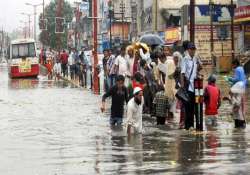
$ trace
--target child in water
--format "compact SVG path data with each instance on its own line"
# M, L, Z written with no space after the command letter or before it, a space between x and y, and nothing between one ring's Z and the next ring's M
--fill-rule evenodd
M206 114L205 122L207 127L211 126L213 127L217 126L217 121L218 109L220 106L221 102L220 95L220 91L218 87L216 85L216 79L215 75L210 75L208 79L208 85L205 87L204 92L205 110L205 116Z

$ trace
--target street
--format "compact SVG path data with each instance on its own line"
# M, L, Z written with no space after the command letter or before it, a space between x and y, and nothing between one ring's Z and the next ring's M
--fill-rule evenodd
M45 77L40 76L38 80L32 79L19 79L9 80L7 72L7 67L2 65L0 69L1 78L0 81L0 107L1 111L0 124L0 138L1 142L0 149L1 155L0 160L1 164L0 169L0 174L11 175L15 174L36 175L53 175L106 174L228 174L246 174L250 171L249 154L250 129L247 126L246 130L234 130L232 122L230 124L223 115L219 120L219 125L216 131L206 131L200 134L183 130L178 130L175 123L160 127L156 127L153 119L149 117L144 117L144 132L142 136L133 136L129 139L122 128L110 128L108 122L109 118L108 113L102 115L99 111L100 97L94 95L89 92L76 88L71 85L61 81L59 82L47 81Z

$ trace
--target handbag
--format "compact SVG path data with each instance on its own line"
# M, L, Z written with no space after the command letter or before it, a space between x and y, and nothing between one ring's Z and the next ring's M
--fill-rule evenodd
M187 82L185 84L186 88L179 88L175 96L177 96L175 97L184 103L188 103L190 102L190 98L188 94L188 89L190 82L191 77L193 73L194 67L194 62L192 68L190 75L189 74L189 79L185 81Z
M175 96L177 96L175 97L184 103L189 103L190 99L187 91L185 88L179 88Z

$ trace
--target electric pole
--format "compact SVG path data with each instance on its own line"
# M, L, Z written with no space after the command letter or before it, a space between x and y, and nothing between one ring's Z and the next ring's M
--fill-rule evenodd
M56 15L56 17L60 17L58 18L62 17L63 2L63 0L57 0ZM56 33L57 43L57 48L59 52L61 48L61 33Z
M36 42L36 17L37 13L36 8L39 6L43 5L44 6L44 0L43 1L43 3L41 4L37 4L25 3L26 5L31 6L33 7L34 11L34 39ZM43 20L44 18L44 7L43 8Z
M30 33L31 35L31 16L32 14L25 13L21 13L22 15L26 15L28 18L28 29L29 27L28 32L28 37L30 38L31 37Z
M120 5L122 18L122 42L124 45L124 39L125 41L124 34L124 21L125 9L125 5L123 0L122 0Z
M114 16L114 10L113 5L111 0L109 2L109 18L110 22L109 20L110 24L109 28L110 28L109 34L110 36L109 35L110 39L110 50L112 47L112 19Z
M75 2L76 5L75 14L76 21L75 26L75 47L77 50L78 46L78 41L79 43L78 36L78 29L80 18L80 14L79 7L80 3L79 2Z
M212 55L214 51L214 44L213 41L214 43L213 38L214 40L213 31L213 26L214 28L213 23L213 19L214 7L213 0L210 0L209 4L210 8L210 41L211 51L210 49Z
M194 43L195 43L195 0L190 0L190 41Z
M155 0L155 6L154 4L155 8L155 24L154 29L155 33L157 33L158 27L158 0Z
M99 94L99 82L97 66L98 64L97 45L98 44L97 41L98 43L97 36L97 26L98 28L97 23L97 0L93 0L92 3L93 1L93 18L94 16L93 23L93 42L94 46L93 49L94 65L93 67L94 71L94 78L93 76L94 81L93 81L94 83L93 90L95 94Z
M213 22L214 12L214 5L213 0L211 0L209 1L210 17L210 50L212 63L215 67L216 65L216 61L214 51L214 32L213 28L214 28Z
M43 8L43 19L44 21L45 13L45 5L44 0L43 0L43 4L42 2Z
M4 44L4 33L3 28L2 26L1 37L1 49L0 54L1 52L0 58L2 59L3 50Z
M234 5L233 0L231 0L230 11L231 9L231 42L232 52L231 50L232 54L232 59L236 58L235 57L235 53L233 52L235 52L234 37L234 10L235 6Z

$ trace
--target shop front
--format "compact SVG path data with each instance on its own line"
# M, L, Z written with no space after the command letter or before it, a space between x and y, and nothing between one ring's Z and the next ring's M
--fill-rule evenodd
M241 30L242 36L241 40L239 41L242 46L243 46L243 50L241 51L250 51L250 5L246 6L241 6L235 9L235 23L240 25L241 26Z

